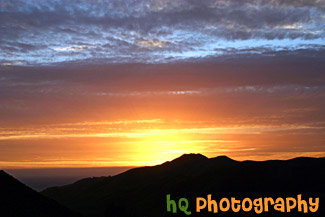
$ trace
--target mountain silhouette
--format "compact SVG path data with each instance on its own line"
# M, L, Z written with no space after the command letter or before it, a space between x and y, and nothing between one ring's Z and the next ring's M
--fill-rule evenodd
M57 202L52 199L46 197L26 186L17 180L13 177L3 171L0 171L0 216L3 217L80 217L80 215L61 205Z
M166 195L170 194L172 199L176 201L180 198L187 198L189 202L189 208L192 212L192 216L301 216L325 216L322 202L325 191L324 185L325 181L324 169L325 163L325 158L299 158L283 161L277 160L257 162L253 161L236 161L224 156L208 158L200 154L186 154L174 160L157 166L136 168L112 177L87 178L66 186L49 188L41 193L88 217L136 217L145 216L149 217L180 216L188 216L181 212L174 214L166 211ZM233 197L240 199L247 197L253 199L261 197L283 197L296 197L300 193L307 201L309 197L320 197L320 205L317 213L299 213L295 210L289 213L280 213L271 209L267 212L258 215L254 212L225 212L213 213L203 210L199 213L195 212L195 197L206 197L211 193L214 200Z

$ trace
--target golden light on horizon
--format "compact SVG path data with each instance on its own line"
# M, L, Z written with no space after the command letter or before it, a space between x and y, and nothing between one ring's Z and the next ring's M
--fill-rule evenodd
M26 151L23 153L15 152L15 159L8 158L8 160L0 161L0 167L21 168L77 167L147 166L159 164L176 158L185 153L200 153L210 157L221 155L227 155L238 160L246 160L249 154L252 160L278 158L287 158L293 155L300 155L301 150L295 150L275 153L271 155L259 154L261 140L267 149L273 148L277 138L273 137L273 131L278 134L292 130L299 130L312 129L304 125L238 125L221 127L212 123L180 121L168 122L162 119L132 120L90 122L64 123L43 127L18 128L14 130L4 129L0 139L4 144L21 146ZM322 152L313 152L308 155L321 156ZM8 152L8 157L14 153Z

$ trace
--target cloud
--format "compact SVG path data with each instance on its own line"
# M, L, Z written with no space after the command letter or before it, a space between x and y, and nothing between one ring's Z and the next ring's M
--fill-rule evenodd
M157 119L168 120L172 119L209 121L222 125L240 123L258 123L263 126L268 123L309 125L325 122L324 117L325 105L324 54L320 51L307 51L303 50L298 52L297 56L289 55L283 51L274 56L274 52L267 53L268 57L257 55L249 55L237 56L232 53L231 58L218 62L213 58L207 59L203 62L198 61L172 64L124 64L90 65L66 64L55 66L26 67L22 66L3 66L0 70L0 116L3 126L16 128L22 124L27 127L42 124L109 121L114 122L120 119L137 119L146 120Z
M21 61L13 61L9 62L2 62L1 65L4 66L10 66L21 65L24 63Z
M204 58L214 56L218 57L229 54L224 50L233 49L234 53L252 49L262 48L275 49L280 46L284 50L299 49L303 47L314 49L316 45L323 50L325 33L324 18L325 5L323 1L300 0L296 1L268 0L241 1L235 0L214 0L204 1L186 0L160 1L156 0L140 1L129 0L123 1L91 1L81 0L68 2L60 0L56 1L42 1L34 0L22 1L1 1L0 13L1 25L0 46L1 52L0 59L6 62L24 60L26 64L49 64L58 62L91 60L103 63L142 62L151 63L177 61L192 58Z

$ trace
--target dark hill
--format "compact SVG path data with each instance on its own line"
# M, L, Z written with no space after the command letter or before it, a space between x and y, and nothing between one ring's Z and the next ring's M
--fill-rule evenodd
M78 217L81 216L63 206L62 206L52 199L46 197L26 186L14 178L3 171L0 171L0 216L3 217Z
M191 216L279 216L278 212L272 211L258 215L253 212L246 213L242 212L238 213L231 212L221 213L195 213L195 197L206 197L208 193L212 195L213 199L217 200L223 197L241 199L248 197L252 199L260 197L296 197L301 193L306 200L310 197L320 197L320 207L317 213L309 213L305 216L325 216L322 202L324 198L325 189L324 185L325 181L324 171L325 167L325 158L300 158L284 161L266 161L262 162L248 161L238 162L224 156L209 159L202 155L196 154L182 156L172 161L157 166L136 168L112 177L88 178L66 186L49 188L42 193L60 202L68 207L81 213L88 217L130 217L145 216L149 217L172 216L187 216L180 212L176 214L166 213L166 195L171 194L171 199L187 198L190 203ZM290 213L279 213L283 216L301 216L294 211Z

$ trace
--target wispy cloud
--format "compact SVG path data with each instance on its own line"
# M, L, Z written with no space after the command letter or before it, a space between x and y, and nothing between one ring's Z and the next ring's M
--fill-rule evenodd
M68 2L64 1L43 1L31 0L25 1L17 0L2 3L0 8L1 30L0 43L2 66L23 60L23 64L47 64L71 61L84 61L106 63L115 63L138 62L152 63L185 60L192 58L202 58L247 53L255 53L264 54L270 51L293 51L301 49L324 49L325 26L324 9L324 1L308 0L291 1L269 0L240 1L230 0L188 1L184 0L162 1L151 0L145 1L135 1L131 0L123 1L113 0Z
M207 134L216 135L223 134L221 135L230 134L259 134L267 132L296 130L307 129L325 129L321 126L295 125L249 125L221 127L183 128L174 129L162 128L160 129L155 126L151 126L152 129L146 129L146 127L142 125L140 130L135 127L128 130L123 126L126 122L119 122L115 127L107 128L102 126L95 128L92 127L102 125L105 123L95 123L95 125L88 123L77 123L71 126L64 125L63 127L58 126L56 127L48 127L44 129L40 128L25 130L27 129L17 130L18 129L13 130L2 128L2 132L0 135L0 140L23 139L35 139L58 138L73 138L96 137L100 137L107 138L111 137L132 138L161 137L182 134ZM82 128L78 127L80 126L85 126ZM148 122L150 123L156 123L155 122Z

